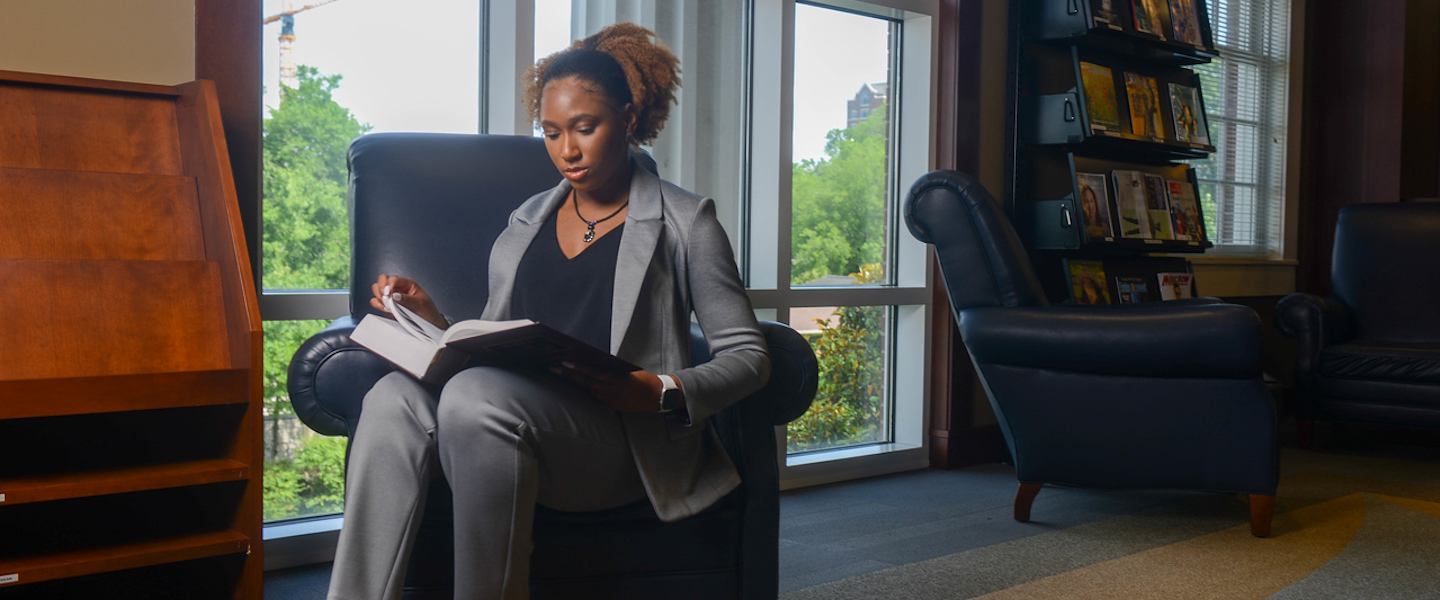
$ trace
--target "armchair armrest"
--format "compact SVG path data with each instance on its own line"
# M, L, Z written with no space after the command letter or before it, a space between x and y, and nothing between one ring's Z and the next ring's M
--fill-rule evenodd
M770 378L765 387L751 397L773 406L774 413L770 423L777 426L784 425L800 417L808 410L817 391L818 379L818 362L812 348L802 335L787 325L767 321L760 324L767 343L771 362Z
M1243 379L1261 376L1261 350L1260 321L1254 311L1244 306L1224 304L1195 304L1169 307L1152 307L1140 303L1133 309L1118 307L1099 311L1083 307L978 307L960 311L960 327L968 350L978 362L1110 375L1147 376L1166 376Z
M1297 339L1296 367L1297 385L1307 385L1317 372L1320 354L1326 346L1351 338L1354 334L1354 321L1349 309L1345 304L1334 298L1324 298L1310 293L1294 293L1285 297L1277 303L1274 316L1276 327L1283 335Z
M1283 334L1289 337L1300 339L1306 336L1314 336L1324 344L1335 343L1350 338L1353 334L1353 319L1347 306L1336 298L1325 298L1309 293L1293 293L1283 298L1277 303L1274 316L1276 328Z
M351 435L358 423L363 398L376 381L395 369L392 364L351 341L350 336L358 323L353 317L346 315L302 343L290 362L287 385L292 404L300 420L317 432L328 435Z
M818 384L818 362L808 341L791 327L779 322L763 321L758 324L766 342L771 362L770 377L765 386L742 401L748 406L754 406L765 413L762 420L776 426L784 425L798 418L807 411L816 393ZM710 359L709 348L698 324L691 323L691 359L694 364L702 364Z

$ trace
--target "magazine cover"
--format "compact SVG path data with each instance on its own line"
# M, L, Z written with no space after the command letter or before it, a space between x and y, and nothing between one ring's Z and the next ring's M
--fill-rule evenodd
M1192 87L1172 83L1168 84L1176 139L1183 142L1189 142L1209 145L1208 127L1199 100L1198 90Z
M1197 200L1193 186L1187 181L1168 180L1167 184L1170 197L1171 220L1175 239L1201 241L1206 239L1199 214Z
M1114 236L1111 224L1109 198L1104 174L1077 173L1077 187L1080 210L1084 218L1086 239L1090 241L1102 240Z
M1146 281L1143 277L1121 276L1115 278L1117 293L1117 299L1119 304L1126 304L1146 302L1148 293L1148 286Z
M1193 274L1184 272L1163 272L1157 274L1159 285L1159 289L1162 300L1169 300L1184 299L1193 297Z
M1147 215L1149 222L1151 238L1156 239L1173 239L1169 207L1168 193L1165 180L1160 176L1152 174L1144 174L1145 183L1144 192Z
M1203 45L1196 0L1169 0L1170 15L1174 39L1186 43L1199 47Z
M1132 131L1136 135L1152 137L1164 137L1163 126L1158 100L1157 82L1154 78L1126 72L1125 77Z
M1164 34L1162 30L1162 24L1161 11L1166 10L1160 0L1132 0L1135 28L1140 32L1153 34L1164 39Z
M1121 0L1091 0L1092 17L1094 22L1104 24L1117 23L1119 19L1118 13L1114 4Z
M1087 305L1110 304L1110 300L1103 270L1103 262L1096 260L1076 260L1066 259L1065 263L1071 282L1072 301L1077 305Z
M1113 174L1115 185L1115 195L1120 235L1126 238L1150 238L1150 228L1145 200L1143 174L1137 171L1123 170L1115 170Z
M1121 124L1119 118L1115 93L1115 87L1112 71L1107 67L1082 61L1080 64L1082 83L1091 130L1108 130L1121 131Z

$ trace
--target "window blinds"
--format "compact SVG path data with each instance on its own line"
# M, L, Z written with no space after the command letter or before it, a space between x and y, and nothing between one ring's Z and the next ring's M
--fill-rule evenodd
M1209 159L1194 161L1206 214L1206 230L1217 254L1263 257L1280 255L1283 225L1290 0L1206 0L1219 59L1195 68L1201 80L1211 141L1217 150Z

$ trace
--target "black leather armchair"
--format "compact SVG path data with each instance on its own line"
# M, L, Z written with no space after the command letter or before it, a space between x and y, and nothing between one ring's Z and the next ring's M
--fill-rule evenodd
M299 418L319 433L353 436L365 394L393 366L349 341L349 332L369 310L370 284L380 272L404 274L421 281L440 306L455 319L478 317L486 302L489 249L514 208L530 196L560 181L540 139L514 136L420 134L375 134L356 139L349 149L352 262L351 312L305 342L293 357L289 370L289 392ZM705 513L674 523L661 523L646 500L612 510L593 513L569 513L541 508L537 512L531 568L533 598L775 598L778 584L778 489L775 428L805 413L816 391L817 363L808 342L784 324L762 323L772 359L772 373L767 387L713 417L711 422L741 473L743 485ZM407 575L405 599L450 598L453 580L452 496L443 479L434 482ZM692 357L708 361L709 350L697 327L692 330Z
M1303 448L1311 444L1314 420L1332 420L1398 426L1440 428L1440 203L1380 203L1342 206L1337 223L1331 272L1333 293L1327 298L1307 293L1292 294L1279 301L1274 318L1278 329L1298 342L1295 385L1299 440Z
M1028 522L1035 496L1046 483L1096 488L1200 490L1249 494L1253 535L1268 536L1278 475L1276 410L1262 380L1259 318L1249 308L1205 300L1094 307L1049 307L1021 243L997 201L971 176L952 171L935 171L920 178L911 189L904 208L905 221L914 237L935 247L957 322L1010 450L1020 484L1015 503L1015 519Z

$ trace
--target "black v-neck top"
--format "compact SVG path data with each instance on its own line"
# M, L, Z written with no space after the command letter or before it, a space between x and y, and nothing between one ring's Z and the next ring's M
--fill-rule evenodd
M624 224L596 239L574 258L566 258L558 242L556 225L557 217L552 213L528 248L518 267L511 303L514 317L538 321L607 352L610 351L611 324L616 263Z

